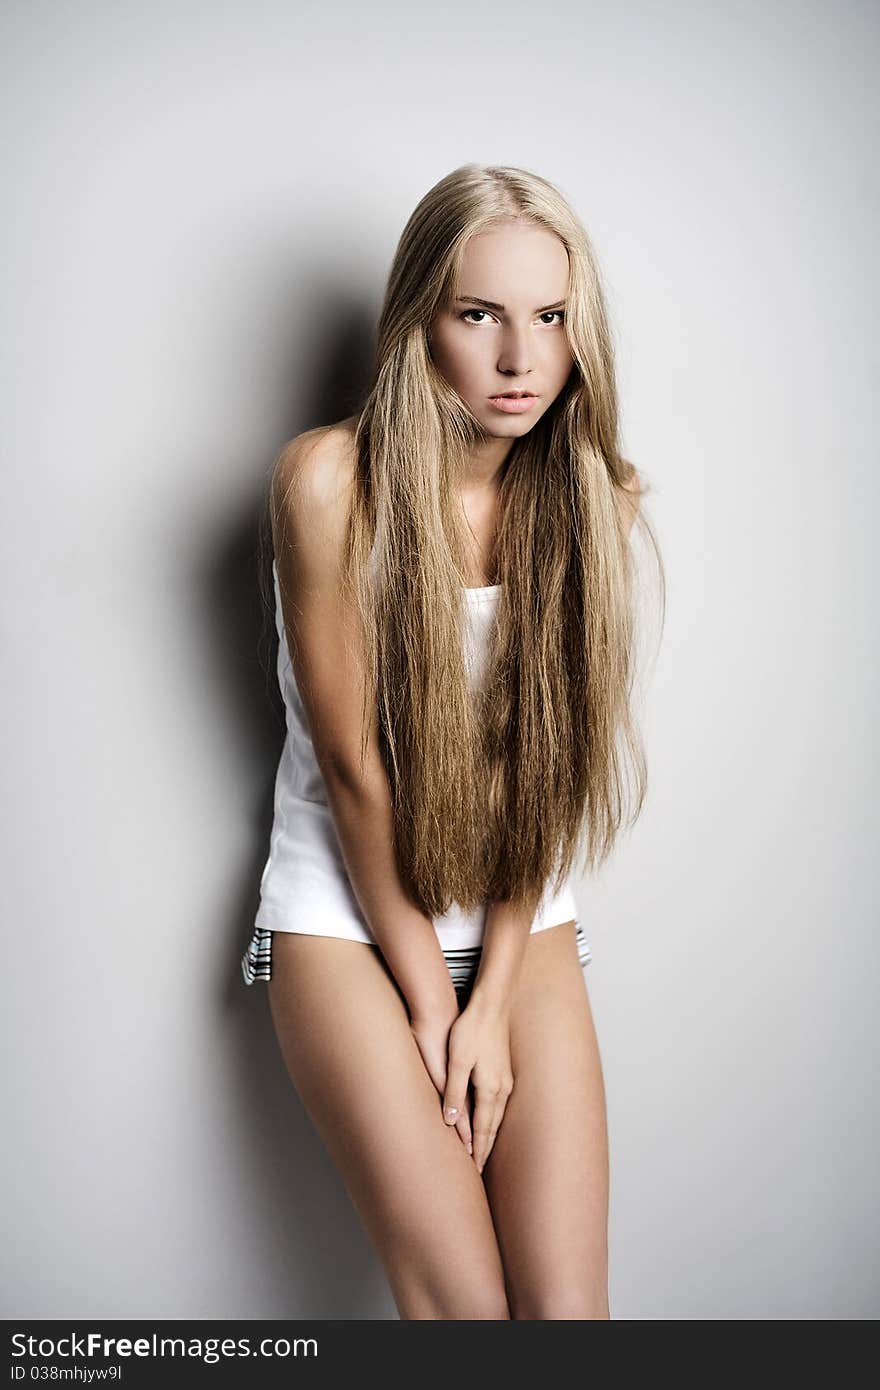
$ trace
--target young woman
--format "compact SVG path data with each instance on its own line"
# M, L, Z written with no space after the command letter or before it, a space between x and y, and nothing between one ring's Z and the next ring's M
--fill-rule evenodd
M279 677L288 733L276 780L275 817L254 934L242 962L246 982L266 979L274 1025L292 1082L333 1159L387 1273L400 1317L410 1319L607 1319L608 1154L603 1076L584 974L590 953L577 917L571 881L579 854L593 868L607 859L624 818L624 761L636 768L634 820L646 792L644 759L630 710L635 597L628 535L643 487L620 451L612 346L595 258L579 219L553 185L522 169L468 165L442 179L415 208L397 248L379 324L375 375L362 411L342 423L309 431L284 446L269 489Z

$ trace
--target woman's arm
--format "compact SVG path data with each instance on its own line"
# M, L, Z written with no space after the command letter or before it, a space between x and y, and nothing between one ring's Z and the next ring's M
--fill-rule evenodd
M509 1006L519 973L534 916L534 910L514 909L508 902L491 902L488 908L479 967L471 992L469 1003L483 1012L504 1012Z
M444 1116L449 1124L455 1121L448 1107L462 1108L466 1102L468 1083L472 1083L475 1099L472 1118L473 1156L480 1173L490 1154L514 1084L510 1051L510 1007L537 904L529 911L497 900L488 906L480 964L467 1006L452 1026L449 1037L448 1069L444 1091Z
M352 606L342 598L342 564L354 465L353 444L348 430L333 427L307 432L288 444L278 460L272 484L272 522L283 614L292 663L352 888L370 929L404 995L412 1018L454 1018L458 1011L453 984L432 921L406 894L399 876L393 851L391 790L378 745L374 712L364 771L359 764L364 669L362 641Z
M472 1124L474 1160L481 1171L492 1148L514 1083L511 1066L509 1032L510 1008L536 909L514 909L508 902L492 902L488 910L479 969L466 1009L450 1030L449 1064L444 1094L444 1113L451 1124L446 1107L462 1107L470 1078L476 1095ZM628 537L635 520L644 489L636 469L631 465L626 481L613 489L624 533Z

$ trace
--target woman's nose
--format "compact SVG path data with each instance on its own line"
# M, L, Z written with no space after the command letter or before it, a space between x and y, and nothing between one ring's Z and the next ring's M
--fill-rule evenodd
M498 370L506 374L523 375L531 369L531 347L528 330L510 326L504 331L498 362Z

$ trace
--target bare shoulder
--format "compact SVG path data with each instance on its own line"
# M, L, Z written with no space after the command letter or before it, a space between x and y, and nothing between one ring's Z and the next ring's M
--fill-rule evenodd
M627 474L615 488L615 493L627 534L634 523L645 488L638 472L634 465L625 460L620 460L628 470Z
M280 503L292 489L302 490L317 502L328 495L335 496L339 489L352 479L354 462L355 416L350 420L305 431L283 445L276 460L272 480L273 499Z
M276 557L293 541L312 550L316 542L324 544L333 537L339 539L347 518L350 490L354 475L356 416L339 423L304 431L286 443L278 454L271 480L272 521Z

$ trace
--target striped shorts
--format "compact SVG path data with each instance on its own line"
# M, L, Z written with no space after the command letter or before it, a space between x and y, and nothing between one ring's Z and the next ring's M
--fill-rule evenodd
M444 948L443 952L459 1004L463 1003L469 996L478 970L482 949L481 945L463 948ZM255 928L250 942L240 962L245 983L250 985L259 980L267 981L272 978L272 930ZM581 967L585 967L593 958L579 921L575 929L578 958Z

